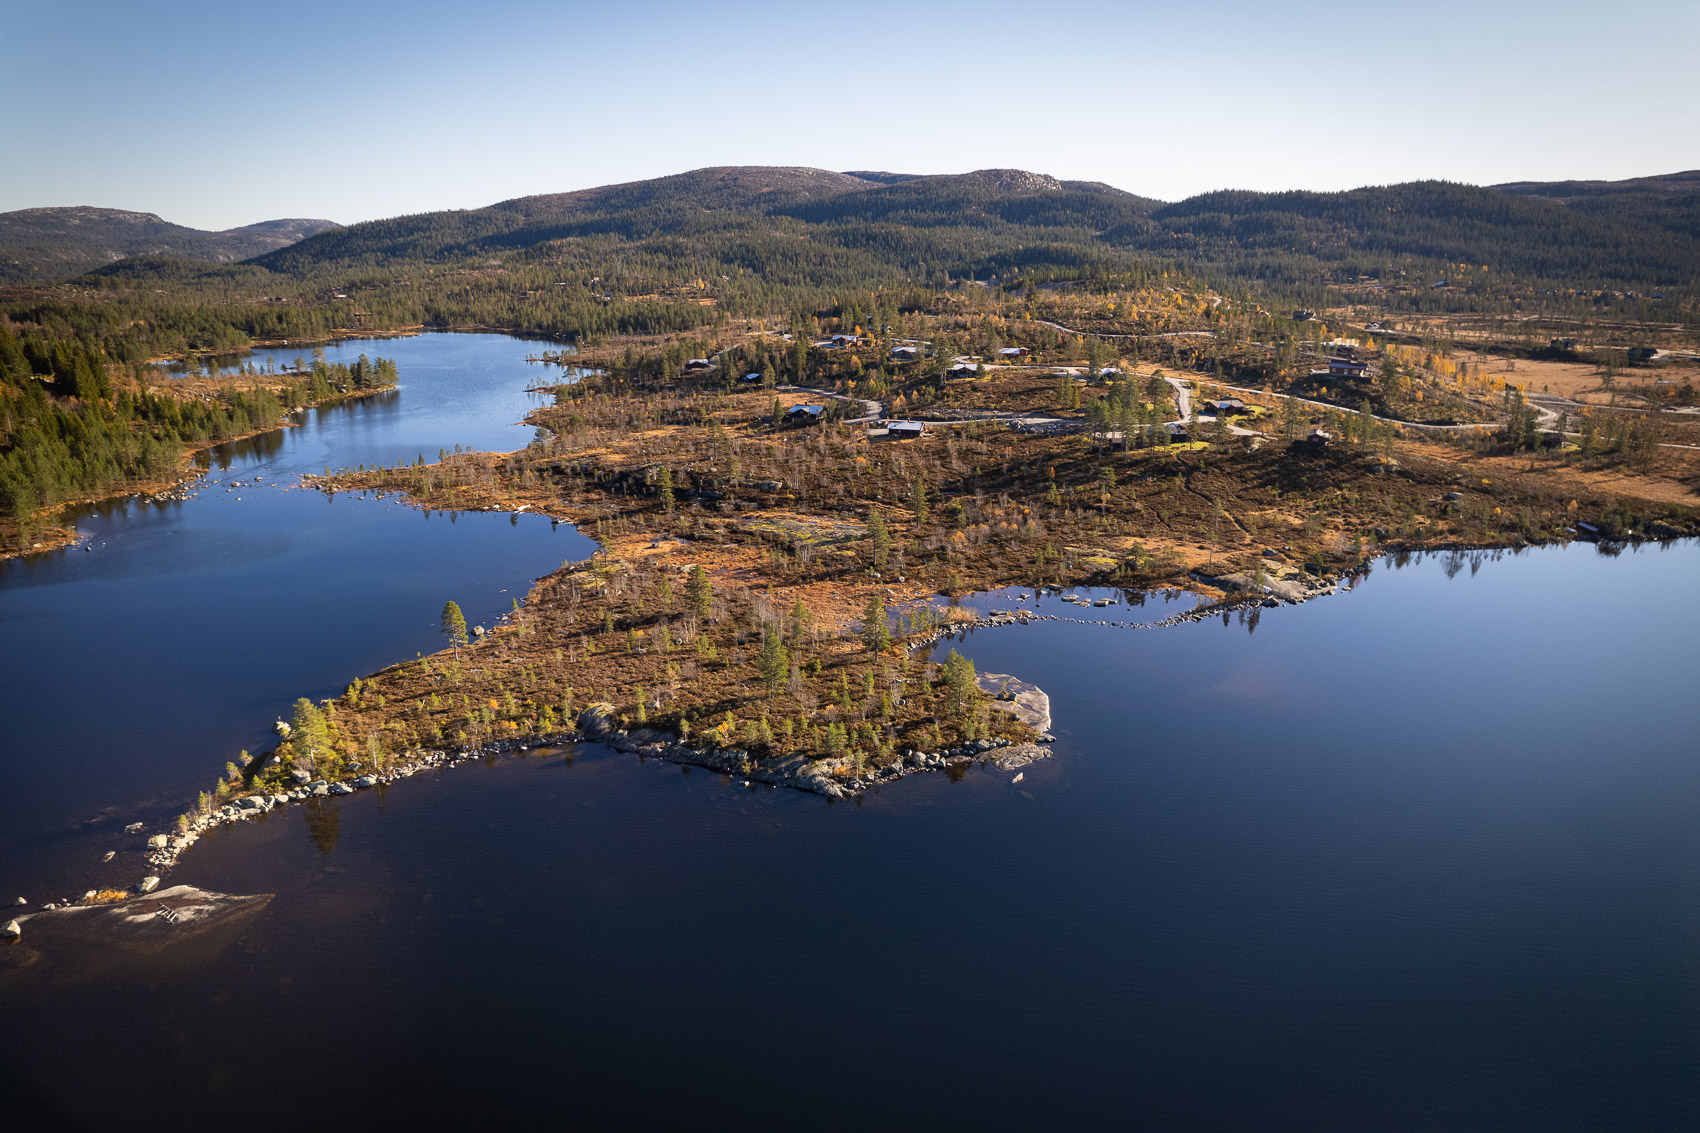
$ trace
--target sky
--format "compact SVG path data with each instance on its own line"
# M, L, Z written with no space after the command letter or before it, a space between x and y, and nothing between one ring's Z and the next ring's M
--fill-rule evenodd
M816 5L772 2L321 2L0 0L0 210L78 203L151 212L178 223L212 230L286 216L352 222L658 176L710 165L795 165L937 174L1013 166L1170 200L1220 188L1329 190L1430 178L1485 184L1515 180L1612 179L1700 168L1700 97L1693 82L1700 0L1376 3L927 2Z

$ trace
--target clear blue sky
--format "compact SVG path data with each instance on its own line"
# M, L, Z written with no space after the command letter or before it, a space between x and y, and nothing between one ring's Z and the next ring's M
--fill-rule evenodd
M600 3L289 3L0 0L0 209L84 203L154 212L177 222L212 229L286 216L355 221L654 176L712 164L765 164L946 173L1002 165L1103 182L1166 200L1221 187L1334 189L1431 177L1471 182L1635 176L1700 167L1698 0L1423 3L1074 3Z

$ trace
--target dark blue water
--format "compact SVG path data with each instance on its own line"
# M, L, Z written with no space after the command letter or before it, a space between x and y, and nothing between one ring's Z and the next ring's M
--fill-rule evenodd
M100 1128L167 1128L186 1116L240 1113L245 1127L295 1128L307 1103L317 1126L655 1125L753 1127L1694 1129L1700 1118L1700 778L1692 715L1700 617L1680 596L1700 577L1700 547L1691 544L1604 558L1588 547L1542 550L1483 564L1437 559L1376 571L1350 594L1239 619L1133 631L1054 623L984 631L954 644L987 669L1032 678L1051 692L1058 736L1054 757L1024 772L915 776L846 805L586 748L462 767L219 833L187 855L171 880L278 896L238 940L211 956L185 951L89 977L47 965L1 984L10 1009L0 1048L21 1089Z
M267 747L269 726L299 696L333 696L352 678L439 646L438 621L445 600L459 601L472 621L492 619L526 591L532 578L593 550L591 541L542 517L474 514L428 516L395 503L295 490L300 474L334 467L406 461L458 444L502 451L524 446L534 431L517 423L541 397L524 392L547 373L523 359L536 345L496 335L432 335L330 347L327 357L348 362L360 352L397 359L401 387L380 396L302 414L302 425L215 449L197 497L178 503L122 502L93 510L76 521L89 546L0 564L0 689L0 891L47 901L98 883L131 884L137 879L97 864L131 820L164 825L241 750Z

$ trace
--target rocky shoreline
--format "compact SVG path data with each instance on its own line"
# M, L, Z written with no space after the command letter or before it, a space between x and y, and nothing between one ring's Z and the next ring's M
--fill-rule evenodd
M612 705L596 704L582 711L573 729L452 749L422 749L408 752L387 769L345 781L318 780L296 770L296 784L287 790L244 795L190 821L185 831L152 834L145 843L150 873L128 889L89 890L79 899L64 899L41 906L42 911L115 904L154 893L181 856L211 829L248 820L307 799L344 796L472 759L583 742L601 743L616 751L708 769L743 781L804 791L833 799L851 798L870 788L918 773L944 771L977 763L1015 771L1049 755L1051 721L1048 696L1038 688L1011 676L987 673L979 676L981 690L994 698L994 706L1011 713L1038 732L1038 743L1014 743L1006 739L982 739L935 752L906 749L895 763L864 775L847 760L822 760L800 753L757 761L744 748L697 747L667 731L619 728ZM1046 621L1129 629L1159 629L1204 620L1235 609L1293 604L1337 592L1345 577L1323 578L1291 595L1259 590L1213 602L1150 623L1077 618L1028 610L994 610L973 620L940 627L909 640L911 652L921 652L964 631ZM1235 580L1195 575L1195 582L1232 589Z
M848 761L819 760L800 753L758 762L743 748L696 747L664 731L619 728L611 705L597 703L581 712L576 729L447 750L425 749L410 752L386 770L343 781L316 779L295 771L296 784L288 790L247 794L193 819L178 833L155 833L146 838L147 861L152 871L128 889L91 889L78 898L63 898L41 906L39 912L118 905L156 893L164 878L184 854L211 830L245 821L309 799L348 796L367 789L388 785L421 773L484 757L585 742L600 743L616 751L708 769L753 783L795 789L834 799L847 799L867 789L914 774L984 763L1006 770L1021 768L1050 754L1040 743L1015 744L1005 739L983 739L938 752L906 750L899 762L866 775L855 774ZM27 914L0 928L0 936L16 940L21 922L36 914ZM1030 685L1027 702L1035 695L1043 700L1043 723L1049 724L1048 697Z

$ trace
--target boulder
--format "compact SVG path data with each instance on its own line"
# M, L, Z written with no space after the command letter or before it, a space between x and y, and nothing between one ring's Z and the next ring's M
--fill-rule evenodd
M143 879L138 886L138 892L144 894L149 893L156 889L160 883L160 878L156 876L148 876Z
M338 782L328 786L328 793L334 795L348 795L353 793L353 789L343 783Z
M323 782L319 782L312 787L310 792L313 796L320 797L326 796L329 792L329 785Z
M354 782L354 786L364 789L369 788L376 785L377 779L372 775L368 774L357 778Z
M166 834L157 834L149 838L146 844L148 849L152 850L165 849L169 840Z
M0 928L0 937L13 940L17 939L21 937L21 928L18 921L14 919L7 922L3 928Z
M297 768L290 771L291 777L296 784L305 786L310 782L311 777L308 773Z
M603 702L587 706L580 714L578 720L579 728L589 740L603 740L617 730L617 717L613 705Z

